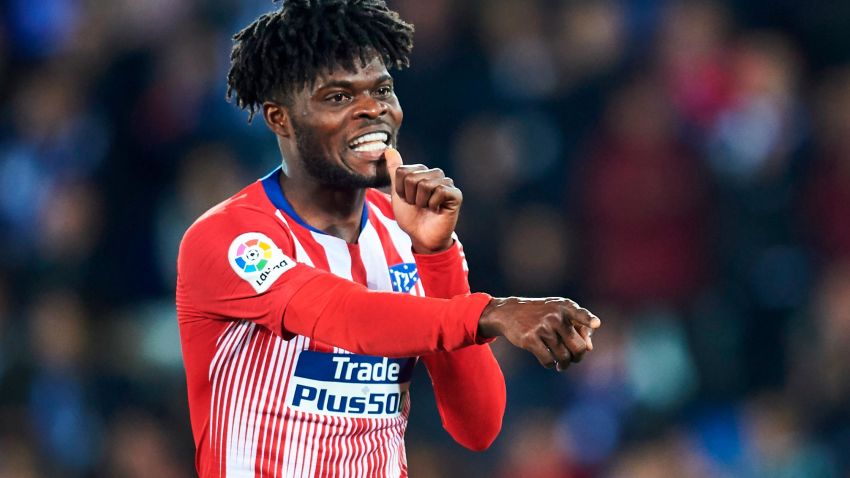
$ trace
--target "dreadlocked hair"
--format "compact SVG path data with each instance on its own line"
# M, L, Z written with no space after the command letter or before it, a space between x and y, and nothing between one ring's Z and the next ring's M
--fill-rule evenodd
M374 54L378 54L387 68L403 68L409 66L409 55L413 46L413 26L405 22L381 0L286 0L279 9L261 16L234 36L235 44L231 53L231 64L227 79L227 100L235 99L237 106L249 112L249 123L264 101L273 100L288 102L292 93L306 86L311 86L320 73L340 66L349 71L355 71L355 62L358 58L363 69Z

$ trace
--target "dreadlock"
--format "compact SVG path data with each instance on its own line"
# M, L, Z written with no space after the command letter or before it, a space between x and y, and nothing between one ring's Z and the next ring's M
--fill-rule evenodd
M378 54L388 68L401 68L409 66L409 55L413 46L413 26L401 20L396 12L388 9L384 0L286 0L279 9L261 16L234 36L235 44L231 53L231 65L228 75L227 99L235 98L236 104L249 112L249 123L264 101L275 99L287 103L292 93L306 86L311 86L319 74L339 66L349 71L355 71L354 61L359 58L362 69L374 54Z

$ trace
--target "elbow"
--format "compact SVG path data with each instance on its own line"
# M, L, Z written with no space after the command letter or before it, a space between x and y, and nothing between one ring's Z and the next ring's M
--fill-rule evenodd
M496 413L489 420L483 421L476 426L450 433L457 443L470 450L475 451L482 451L486 450L491 446L498 436L501 430L502 424L503 413Z
M498 436L501 430L502 422L502 416L500 413L498 418L488 423L483 424L463 437L455 437L456 441L467 449L474 451L483 451L489 448Z
M490 447L497 437L501 429L501 420L498 425L491 430L486 430L472 436L462 441L458 440L460 444L469 450L479 452L487 450Z
M473 451L483 451L489 448L496 439L501 431L506 403L506 392L503 378L496 389L500 392L491 396L491 400L484 406L478 408L477 413L475 417L460 433L452 434L456 441L464 447Z

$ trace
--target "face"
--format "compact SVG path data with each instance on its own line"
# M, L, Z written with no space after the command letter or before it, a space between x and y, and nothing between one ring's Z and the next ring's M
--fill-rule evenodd
M355 62L356 70L351 72L339 67L329 74L321 76L311 88L306 88L294 95L290 116L298 158L306 173L323 185L345 189L389 186L389 178L382 152L389 146L395 146L403 115L393 88L393 81L382 61L376 57L361 69L359 61Z

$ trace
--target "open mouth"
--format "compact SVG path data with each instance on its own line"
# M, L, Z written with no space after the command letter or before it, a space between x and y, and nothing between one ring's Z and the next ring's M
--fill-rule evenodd
M357 152L375 152L384 151L389 145L389 141L390 137L388 133L382 131L363 134L352 140L349 144L349 148Z

